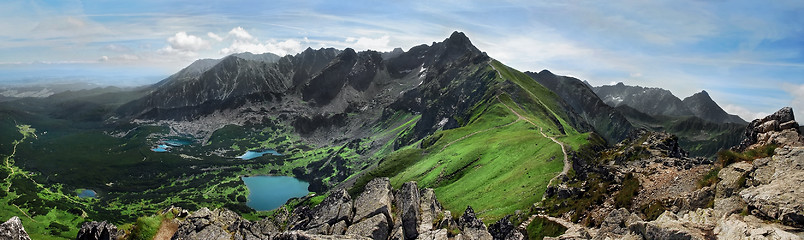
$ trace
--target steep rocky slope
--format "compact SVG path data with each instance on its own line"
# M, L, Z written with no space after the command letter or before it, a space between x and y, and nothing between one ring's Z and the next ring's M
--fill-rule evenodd
M706 91L701 91L690 96L682 100L683 104L692 112L692 114L704 120L716 123L735 123L742 124L747 123L743 119L736 115L728 114L718 105L714 102Z
M609 142L614 143L621 141L626 138L632 127L630 123L623 115L612 107L608 105L599 98L588 84L575 78L556 75L546 70L537 73L531 72L524 72L542 85L559 95L567 104L571 106L573 111L579 115L588 123L593 126L595 130Z

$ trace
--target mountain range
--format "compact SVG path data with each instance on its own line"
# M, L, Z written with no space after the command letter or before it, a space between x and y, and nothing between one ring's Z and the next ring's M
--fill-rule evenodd
M601 228L607 215L621 208L634 214L641 224L626 231L637 232L659 216L658 209L706 207L706 202L690 203L679 208L679 196L693 194L714 201L714 194L695 187L695 182L728 165L725 158L767 157L767 149L748 154L727 150L749 139L766 142L784 138L793 147L799 129L790 111L750 123L727 113L703 91L681 100L665 89L620 85L594 87L581 79L556 75L549 71L522 72L507 66L478 49L464 33L455 32L443 41L385 52L327 48L305 50L295 55L237 53L220 59L200 59L156 84L133 89L103 88L66 91L39 98L14 98L0 103L0 147L4 156L1 205L15 208L0 208L0 217L23 215L22 222L33 236L64 238L95 235L130 222L120 234L132 238L154 237L156 230L172 226L172 238L197 238L276 237L279 230L297 237L351 234L370 238L460 236L472 239L543 236L542 224L560 230L562 220ZM309 195L291 199L282 207L272 211L254 211L246 200L251 191L241 178L254 175L291 176L309 183ZM245 159L245 153L270 150L277 154ZM71 193L92 189L98 198L80 198ZM521 223L528 230L511 230ZM448 216L464 212L457 221Z

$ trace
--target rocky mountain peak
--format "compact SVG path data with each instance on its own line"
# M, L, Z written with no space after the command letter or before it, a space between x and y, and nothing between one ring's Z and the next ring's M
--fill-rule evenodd
M235 56L246 60L256 61L270 63L278 61L281 57L275 54L271 53L254 54L250 52L245 52L241 53L236 53L231 55L231 56Z
M556 75L554 74L550 71L546 69L543 70L537 73L540 75L544 75L547 76Z
M686 98L682 101L687 108L696 116L707 121L719 123L746 123L743 119L738 116L729 114L722 109L710 96L704 89L700 92L696 93L691 96Z
M471 41L469 39L463 32L455 31L450 35L450 37L445 40L445 43L449 44L466 45L471 45Z
M482 54L480 50L474 46L467 36L463 33L457 31L452 33L450 37L446 39L440 44L435 44L432 46L443 45L444 47L444 56L451 58L463 56L468 54L473 56Z

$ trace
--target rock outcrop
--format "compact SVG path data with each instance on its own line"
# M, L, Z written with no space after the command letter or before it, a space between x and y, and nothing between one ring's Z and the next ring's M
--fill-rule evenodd
M800 134L799 124L795 121L793 111L791 107L785 107L772 114L761 119L755 119L749 124L745 132L745 138L736 149L741 151L771 144L775 144L779 146L804 146L804 139Z
M31 239L28 234L25 230L20 219L18 217L14 216L4 223L0 224L0 239L17 240L29 240Z
M610 198L587 214L604 218L595 222L597 228L579 228L571 229L555 239L778 239L804 239L804 157L804 151L798 125L793 118L792 109L785 108L769 116L755 120L746 129L746 139L741 146L733 149L738 151L753 149L771 144L778 146L771 157L738 162L723 167L717 173L717 180L710 186L690 185L688 181L703 178L702 172L690 171L700 168L706 172L715 167L709 163L684 160L683 151L676 151L672 141L663 141L660 134L646 135L636 134L603 155L609 155L609 166L618 176L625 172L631 173L640 180L640 186L633 200L632 209L613 209L608 205L614 202ZM653 221L642 220L644 216L628 212L646 210L634 207L658 201L664 212ZM679 162L693 167L677 167ZM634 143L645 140L641 145Z
M752 166L755 170L748 174L745 180L748 187L740 191L739 195L755 215L777 220L787 225L799 227L804 227L804 191L804 148L798 147L784 147L776 150L774 156L766 158L755 160Z
M493 239L481 220L476 217L471 207L467 207L466 213L457 221L453 220L451 213L443 210L432 189L419 189L415 182L404 183L397 191L392 190L389 178L377 178L367 184L364 191L353 200L347 192L341 189L332 191L323 201L314 207L298 206L292 213L281 210L273 217L254 222L249 221L226 209L211 210L204 208L190 214L180 222L178 230L172 239L297 239L446 239L450 238L471 239ZM501 223L501 239L524 239L524 233L513 231L510 221ZM457 230L461 233L452 234L450 230Z
M83 223L77 235L76 240L114 240L122 237L122 232L118 231L116 226L105 221L101 222L87 222Z

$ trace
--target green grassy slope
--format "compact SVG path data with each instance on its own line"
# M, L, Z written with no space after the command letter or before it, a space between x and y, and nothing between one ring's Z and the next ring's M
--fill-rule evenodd
M437 132L421 141L387 156L378 167L363 178L389 176L393 186L398 187L406 181L418 181L420 187L432 187L445 208L454 212L461 212L470 204L487 223L493 222L518 209L526 209L541 199L549 181L562 171L564 155L560 146L540 133L559 138L575 149L585 143L587 134L580 134L566 122L566 114L560 107L557 96L522 73L494 61L485 70L499 72L495 85L485 99L472 109L468 123L461 127Z

